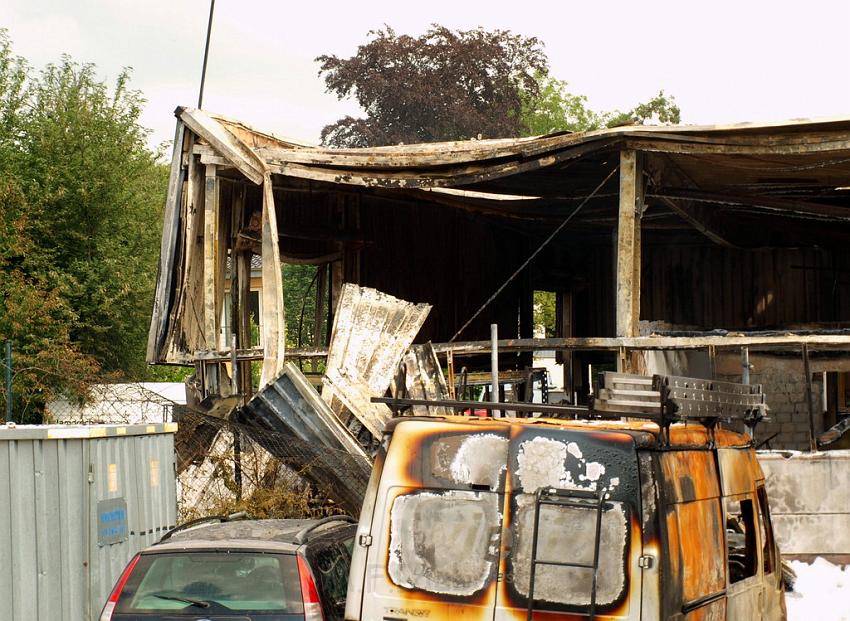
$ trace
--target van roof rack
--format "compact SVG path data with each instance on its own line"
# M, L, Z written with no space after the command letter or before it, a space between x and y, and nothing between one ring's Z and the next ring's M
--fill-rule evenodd
M598 376L596 388L590 402L590 411L596 414L620 416L652 420L666 430L673 422L699 422L713 429L719 422L742 421L751 431L759 421L766 420L767 405L761 384L745 384L671 375L657 375L649 376L604 372Z
M489 410L507 410L522 413L540 413L562 418L595 418L616 419L624 417L648 420L657 423L666 434L670 425L676 422L698 422L712 429L720 422L742 421L751 433L759 421L766 420L767 406L761 384L746 384L670 375L655 375L649 376L604 372L599 375L588 407L531 403L483 402L448 400L404 399L393 397L372 397L371 402L388 404L397 416L401 409L415 405L438 406L460 410L482 409Z

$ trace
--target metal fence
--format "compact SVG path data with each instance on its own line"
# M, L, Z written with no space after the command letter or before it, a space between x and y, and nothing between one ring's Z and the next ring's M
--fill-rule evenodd
M189 412L180 417L176 442L178 489L178 511L182 520L243 510L255 517L300 517L321 516L343 512L357 515L362 497L362 465L355 457L344 451L314 445L287 434L197 413ZM334 485L319 486L316 481L329 479L315 474L334 471Z

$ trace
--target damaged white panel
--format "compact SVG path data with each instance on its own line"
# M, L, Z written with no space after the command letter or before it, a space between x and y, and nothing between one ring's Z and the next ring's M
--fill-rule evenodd
M394 382L390 387L394 396L425 400L444 400L449 399L449 389L435 350L431 342L423 345L414 345L410 347L403 357L402 366L404 377L404 395L397 395ZM441 416L452 415L454 411L446 407L416 405L411 408L412 414L418 416Z
M506 471L507 461L508 439L497 434L467 434L441 437L432 444L430 456L433 476L464 485L485 485L494 491L499 488L502 472Z
M323 380L322 398L346 424L353 414L374 436L380 436L390 412L387 406L370 404L371 397L381 396L386 392L403 356L423 324L431 308L429 304L414 304L375 290L348 283L343 286L336 310L328 356L326 374Z
M392 506L388 570L392 582L402 587L455 596L470 596L484 589L494 577L498 557L501 523L498 494L485 492L447 491L442 493L420 492L397 497Z
M537 560L593 564L596 518L596 508L580 508L543 505L540 509L537 555ZM612 507L602 513L599 552L599 565L597 591L597 605L608 605L617 601L625 588L625 556L628 522L623 502L611 502ZM566 605L585 606L590 604L592 574L591 569L538 565L536 570L534 600ZM521 595L528 597L533 532L534 498L529 493L517 497L518 511L514 529L513 566L515 587Z

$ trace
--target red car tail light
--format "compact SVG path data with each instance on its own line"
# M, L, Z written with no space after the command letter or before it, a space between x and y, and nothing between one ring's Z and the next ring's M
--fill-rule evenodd
M305 621L324 621L323 613L315 581L312 573L306 561L301 555L297 555L297 559L301 588L304 610Z
M136 554L131 560L126 567L118 580L103 609L98 621L111 621L113 614L115 608L125 585L140 558L140 554Z

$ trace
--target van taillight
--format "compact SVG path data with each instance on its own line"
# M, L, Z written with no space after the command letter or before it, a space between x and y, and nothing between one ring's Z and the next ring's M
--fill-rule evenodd
M306 561L301 555L297 555L297 560L304 610L305 621L324 621L324 619L316 585L313 575Z
M113 614L115 608L125 585L140 558L138 554L131 559L118 580L103 609L98 621L111 621Z

